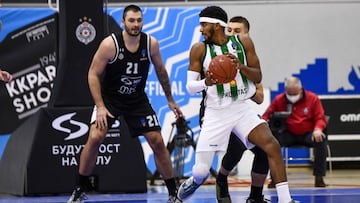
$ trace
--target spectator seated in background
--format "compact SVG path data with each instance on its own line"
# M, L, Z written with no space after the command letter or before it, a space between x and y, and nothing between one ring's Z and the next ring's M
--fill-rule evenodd
M296 145L302 145L308 147L314 148L314 156L313 174L315 177L315 187L326 187L323 178L326 174L327 140L327 135L325 135L324 131L326 127L326 119L323 107L321 101L315 93L303 89L300 79L293 77L288 77L285 82L285 92L277 95L263 115L264 120L269 121L272 115L281 113L287 116L285 120L285 127L281 129L281 127L274 129L275 122L269 123L274 135L278 140L281 146L285 146L288 147ZM270 183L268 187L273 187L272 183Z

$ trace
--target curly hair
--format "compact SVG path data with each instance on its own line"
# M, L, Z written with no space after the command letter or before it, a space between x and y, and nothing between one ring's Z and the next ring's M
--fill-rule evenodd
M209 6L205 8L200 12L199 17L208 17L218 19L224 21L226 24L228 20L228 18L227 14L221 7L217 6Z

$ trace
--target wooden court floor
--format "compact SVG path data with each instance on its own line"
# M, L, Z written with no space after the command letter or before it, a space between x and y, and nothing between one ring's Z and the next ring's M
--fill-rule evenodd
M360 203L360 170L334 170L333 173L326 176L325 181L329 186L325 188L317 188L313 187L314 181L310 170L306 168L304 169L288 169L288 175L290 190L292 197L302 203ZM154 186L148 186L148 192L140 194L94 194L88 195L88 200L84 202L95 203L159 203L167 201L167 192L165 186L159 184ZM233 203L244 203L249 193L249 187L250 181L238 176L229 177L230 192ZM69 196L67 195L39 197L16 197L3 194L0 198L0 203L62 203L66 202ZM214 178L209 178L205 185L201 186L190 199L184 203L216 203L214 182ZM264 192L264 197L274 203L277 203L276 189L268 189L265 185Z

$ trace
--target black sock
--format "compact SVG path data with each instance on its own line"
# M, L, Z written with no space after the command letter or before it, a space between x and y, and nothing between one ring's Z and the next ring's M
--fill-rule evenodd
M79 174L78 178L78 182L77 184L81 189L81 190L85 191L89 191L90 189L90 185L89 176L86 176Z
M216 184L220 186L220 196L221 198L226 197L230 196L229 195L228 187L227 176L222 174L223 173L219 172L216 178Z
M165 179L164 181L168 190L169 195L175 196L176 194L176 183L175 178L171 178L169 179Z
M218 173L216 178L217 182L227 182L227 176L222 174L220 171L219 173Z
M263 193L263 187L259 187L251 185L250 198L255 200L259 201L263 200L263 196L262 191Z

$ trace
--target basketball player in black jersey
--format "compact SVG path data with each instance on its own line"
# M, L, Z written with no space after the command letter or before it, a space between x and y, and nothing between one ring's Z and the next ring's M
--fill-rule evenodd
M177 118L182 116L182 112L174 100L172 96L168 74L163 64L158 42L155 38L142 32L143 20L143 15L140 7L134 5L130 5L124 8L122 23L125 29L119 33L114 33L104 39L95 54L90 67L88 75L88 81L91 93L95 103L95 107L92 116L89 136L86 144L81 153L79 170L78 185L67 203L80 202L86 198L85 194L89 180L88 178L95 166L96 158L98 154L98 149L105 137L107 131L117 117L123 115L133 136L144 135L154 153L155 161L158 170L164 179L169 193L169 203L178 202L182 202L176 198L177 189L169 153L165 145L161 135L161 129L156 115L145 92L145 86L148 75L150 63L153 63L158 79L161 84L170 108L174 113Z

